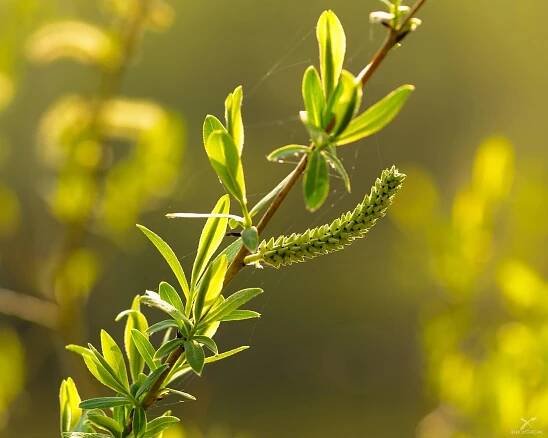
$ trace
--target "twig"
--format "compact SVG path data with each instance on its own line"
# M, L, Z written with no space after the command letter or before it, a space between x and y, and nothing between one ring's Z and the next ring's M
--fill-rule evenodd
M58 307L55 303L37 298L30 295L17 292L4 288L0 288L0 312L7 315L14 316L27 321L40 325L49 329L56 329L58 321Z

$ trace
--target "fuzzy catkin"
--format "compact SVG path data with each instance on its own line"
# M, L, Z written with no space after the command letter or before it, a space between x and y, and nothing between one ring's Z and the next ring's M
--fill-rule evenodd
M343 249L355 240L363 237L375 224L377 220L385 216L387 208L391 205L393 198L401 187L406 175L398 172L394 165L389 169L383 170L381 176L377 178L370 192L354 210L343 214L332 222L306 231L302 233L265 240L261 242L256 253L246 257L245 262L249 264L265 264L275 268L301 262L326 254Z

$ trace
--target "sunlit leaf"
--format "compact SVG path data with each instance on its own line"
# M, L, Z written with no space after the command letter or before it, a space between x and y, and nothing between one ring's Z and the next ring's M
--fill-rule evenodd
M101 411L87 412L87 419L93 423L96 426L102 429L110 432L114 434L120 434L123 430L123 426L114 419L103 414L97 413Z
M182 289L187 301L190 300L190 289L183 269L175 253L169 245L159 236L147 228L141 225L137 225L137 226L155 246L171 268L177 279Z
M255 311L247 310L235 310L229 314L225 315L222 319L223 322L230 321L237 321L255 318L260 318L261 314Z
M320 77L314 65L307 68L304 74L302 84L302 94L307 114L307 122L315 126L323 128L322 123L322 117L325 107L326 101Z
M184 306L181 298L173 286L166 282L161 282L159 286L159 294L161 298L165 301L169 303L174 307L181 312L184 312Z
M81 401L77 388L73 380L70 377L62 381L59 393L60 415L60 424L61 432L67 432L72 430L80 420L82 414L82 410L79 406Z
M317 23L316 34L319 45L320 57L321 76L325 96L329 98L334 89L337 85L342 68L346 49L346 39L344 30L339 20L333 11L327 10L322 13Z
M202 134L203 144L206 145L209 137L213 132L217 131L221 131L228 132L220 120L216 117L212 115L206 115L203 125L203 129Z
M225 101L225 112L226 128L229 134L231 135L238 150L239 155L241 156L244 143L244 128L242 118L241 109L243 97L243 90L241 86L238 86L233 93L230 93Z
M202 275L209 261L221 243L225 235L228 221L226 218L218 217L212 217L207 220L201 234L197 252L192 271L192 287L194 288ZM230 197L226 195L220 198L211 212L217 214L228 214L230 210Z
M400 87L372 106L351 121L348 126L336 140L337 145L343 145L354 142L374 134L380 131L394 119L401 109L414 89L413 85L405 85Z
M86 400L80 403L80 408L88 410L93 409L100 409L109 408L117 406L122 406L131 404L131 401L124 397L100 397Z
M123 355L119 347L114 340L105 330L101 330L101 343L103 355L106 361L115 372L119 380L129 389L128 376Z
M329 181L328 166L326 160L318 150L315 150L309 154L309 159L303 181L303 190L306 206L311 211L315 211L323 204L327 197L329 192Z
M193 341L185 341L184 346L187 360L189 364L195 373L199 375L201 374L204 366L205 357L203 349L199 344Z
M166 415L162 416L154 419L148 422L146 431L145 438L156 438L160 433L166 429L171 427L180 421L177 417Z
M328 163L337 173L343 180L347 192L351 193L351 185L350 178L341 160L336 156L336 150L327 149L322 151L322 153L326 159Z
M288 157L293 157L298 156L304 154L308 152L309 148L308 146L292 144L291 145L287 145L279 148L271 152L267 157L268 160L273 162L280 161Z
M154 348L148 339L145 334L136 329L133 329L131 334L133 343L141 356L143 358L150 370L155 370L158 364L155 362L154 357L156 352Z
M222 289L228 265L227 257L223 255L210 264L199 284L197 289L194 307L194 313L196 321L198 321L203 313L207 311L212 304L216 301Z
M139 375L143 371L144 365L144 360L138 349L133 341L132 330L136 330L144 334L147 333L148 325L146 318L140 311L140 297L136 296L133 300L131 309L127 313L127 319L124 331L124 346L126 354L128 358L129 366L132 382L136 381Z
M227 191L244 206L247 204L245 183L243 169L240 156L237 147L232 138L226 131L217 130L210 134L205 144L206 151L212 166Z
M135 438L142 438L145 436L147 425L147 419L145 411L142 407L135 407L133 411L133 420L132 424L133 428L133 434Z
M205 336L201 335L193 336L193 340L205 346L214 354L218 354L218 348L215 342L212 338Z
M205 321L209 322L222 320L225 316L230 314L237 309L255 297L263 292L263 290L259 288L249 288L238 291L231 295L220 305L211 310Z

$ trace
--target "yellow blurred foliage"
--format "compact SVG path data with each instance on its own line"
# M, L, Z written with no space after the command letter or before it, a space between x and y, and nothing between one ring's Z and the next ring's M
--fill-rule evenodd
M112 69L117 67L121 57L119 46L114 38L97 26L81 21L71 21L67 20L46 24L33 34L28 43L27 50L27 55L34 63L45 64L64 58L71 59L84 64L101 66L106 69Z
M5 420L6 411L15 398L23 388L25 377L25 356L23 347L15 331L7 328L1 328L0 331L0 429L2 428L2 424Z
M418 429L421 438L468 436L473 437L507 436L520 428L522 419L537 418L531 428L542 431L548 427L548 320L548 285L536 266L543 266L541 261L526 255L539 253L535 248L545 237L545 226L523 226L518 234L511 228L521 223L529 223L529 216L546 217L548 207L542 202L534 212L522 207L533 201L524 187L546 187L541 174L535 181L527 167L517 167L512 144L504 138L491 138L480 145L476 153L470 179L455 194L450 215L435 201L437 190L431 177L424 171L412 169L400 199L393 207L392 217L414 240L414 247L421 257L408 257L417 273L422 272L424 281L432 281L442 293L435 298L425 301L423 316L423 342L426 359L427 380L440 406L424 418ZM519 258L514 248L520 248Z

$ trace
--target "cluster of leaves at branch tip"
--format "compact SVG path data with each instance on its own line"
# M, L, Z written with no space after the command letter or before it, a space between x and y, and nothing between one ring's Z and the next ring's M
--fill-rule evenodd
M271 239L260 244L258 226L254 225L255 217L271 206L279 206L275 199L291 186L293 172L252 207L248 205L243 159L244 129L242 113L243 89L238 86L225 100L224 123L213 115L206 116L203 127L203 142L209 161L225 192L210 213L171 213L168 217L205 218L189 280L174 250L158 235L142 225L137 225L169 265L177 285L162 281L157 288L134 298L131 307L118 315L116 321L126 318L123 350L105 330L101 332L101 352L93 346L68 345L67 349L80 355L91 374L115 395L81 400L74 383L70 378L62 382L60 395L61 413L61 433L63 437L160 438L163 431L179 420L167 411L152 420L147 409L156 401L172 395L193 401L194 396L173 388L173 382L189 372L201 375L206 364L222 360L249 348L242 346L220 353L214 337L221 323L256 318L261 314L241 307L263 292L261 288L248 288L226 295L226 285L235 273L229 270L232 265L243 266L236 256L246 249L249 255L244 261L249 264L280 267L339 250L365 235L385 213L406 176L393 167L384 170L364 200L352 211L344 214L329 224L298 234ZM344 179L346 188L350 191L350 180L341 160L337 156L337 148L378 133L396 117L414 88L410 85L403 85L358 115L362 96L362 79L343 69L346 41L342 26L333 11L326 11L319 18L317 29L320 57L320 73L312 66L305 70L302 87L305 110L300 114L310 139L309 145L290 145L277 149L268 156L269 161L280 161L291 155L300 155L302 165L306 164L303 181L305 204L309 210L315 210L323 204L329 191L329 166ZM140 305L154 308L164 314L164 319L150 325ZM229 228L238 229L239 238L223 250L219 250ZM236 201L241 214L231 214L231 198ZM153 343L152 335L162 334L162 338Z
M249 256L245 259L246 263L263 264L277 268L300 262L343 249L357 239L363 238L379 219L385 216L387 209L391 204L395 195L400 189L406 174L399 173L395 166L384 170L376 181L370 192L354 210L343 214L329 224L306 230L305 232L288 236L281 236L262 241L259 245L257 253Z

